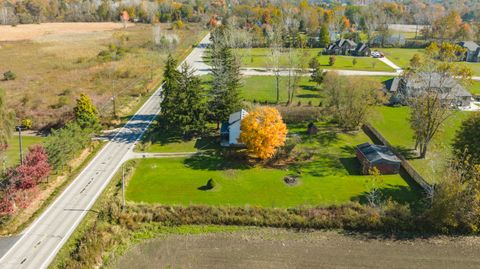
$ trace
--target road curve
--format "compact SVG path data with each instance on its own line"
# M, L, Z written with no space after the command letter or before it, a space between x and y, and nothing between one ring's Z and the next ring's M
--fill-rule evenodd
M63 192L23 233L15 243L0 260L0 269L21 269L25 268L42 269L47 267L93 205L124 161L130 158L135 144L139 139L160 111L161 94L162 90L160 86L130 120L116 134ZM194 48L194 52L199 53ZM187 59L191 58L189 54Z

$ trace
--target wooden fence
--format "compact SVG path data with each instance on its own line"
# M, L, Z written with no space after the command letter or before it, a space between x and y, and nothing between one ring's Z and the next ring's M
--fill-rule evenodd
M389 147L397 156L401 161L401 166L410 177L422 188L427 192L431 191L432 186L419 174L403 155L399 152L384 138L382 134L371 125L369 123L365 123L362 127L363 131L369 136L378 141L373 141L384 145Z

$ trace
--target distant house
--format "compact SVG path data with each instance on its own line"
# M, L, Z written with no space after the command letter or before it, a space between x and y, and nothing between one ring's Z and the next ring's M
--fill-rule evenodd
M405 77L397 77L386 82L386 88L387 92L391 93L392 97L391 101L393 104L398 103L405 105L407 98L418 96L424 92L428 86L428 88L436 88L441 94L441 98L450 100L452 105L458 107L469 107L472 101L472 96L470 92L466 90L463 86L457 83L456 80L450 77L443 78L439 73L419 73L418 74Z
M357 158L361 164L363 174L369 174L369 171L375 167L382 174L395 174L399 172L401 164L400 160L387 146L370 144L368 143L364 143L356 146L356 154Z
M354 41L347 39L338 39L338 40L328 45L326 49L324 50L324 54L333 55L349 55L351 51L356 50L354 49L358 46L357 45Z
M476 43L472 41L463 41L456 43L460 46L466 49L465 55L463 60L469 62L480 62L480 46Z
M241 147L245 145L239 142L239 139L241 131L240 127L241 121L248 113L248 112L242 109L243 110L230 114L228 122L223 122L220 130L221 136L221 145L227 147Z
M370 56L371 54L371 50L367 44L365 43L359 43L355 48L355 49L350 52L351 55L356 56Z

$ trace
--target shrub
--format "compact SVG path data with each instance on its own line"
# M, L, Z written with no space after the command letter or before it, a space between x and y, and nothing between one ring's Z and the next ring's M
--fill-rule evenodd
M215 179L211 178L207 181L206 188L207 186L207 189L211 190L209 189L213 189L215 188L217 184L214 180Z
M331 55L329 58L329 65L332 66L335 64L336 58L334 55Z
M33 124L32 120L28 118L24 118L26 119L22 119L21 124L24 128L29 129L31 129Z
M7 71L2 75L4 75L4 79L5 81L14 80L16 79L16 74L10 70L8 71Z
M288 107L282 106L277 106L277 108L282 116L282 117L286 123L312 122L319 121L323 116L323 109L318 107L305 107L299 106L301 107L287 106Z

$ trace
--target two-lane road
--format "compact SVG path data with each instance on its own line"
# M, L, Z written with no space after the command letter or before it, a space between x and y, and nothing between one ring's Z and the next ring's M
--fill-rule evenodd
M0 268L46 268L75 229L127 157L137 141L152 121L160 111L161 89L159 88L148 100L129 122L125 125L97 155L82 172L68 187L22 235L17 241L0 260Z

